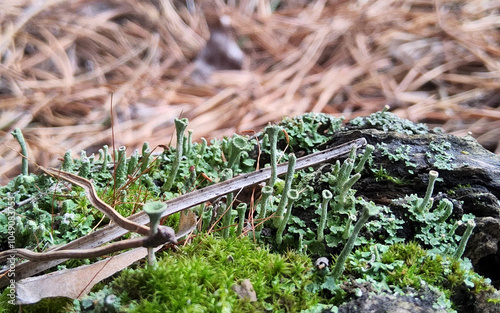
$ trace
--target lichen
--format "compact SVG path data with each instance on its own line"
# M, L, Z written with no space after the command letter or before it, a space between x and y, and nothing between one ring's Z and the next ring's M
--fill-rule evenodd
M393 131L399 133L410 135L421 134L425 134L429 132L428 128L425 124L419 123L414 123L408 120L403 119L392 113L384 111L380 111L372 114L366 117L358 117L353 119L349 121L348 126L353 126L363 128L371 128L376 129L387 132L388 131Z
M440 140L432 141L429 145L429 149L426 153L426 159L434 168L444 170L453 170L453 161L456 157L450 151L451 143L443 139Z
M412 160L411 145L401 145L395 150L391 150L386 143L378 143L377 148L381 155L386 156L393 162L403 162L407 170L410 174L414 174L414 170L418 165L410 160Z

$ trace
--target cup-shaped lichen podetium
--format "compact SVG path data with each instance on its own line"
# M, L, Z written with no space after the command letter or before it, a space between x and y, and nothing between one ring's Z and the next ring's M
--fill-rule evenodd
M151 202L147 203L143 206L143 210L148 214L150 221L150 236L154 236L158 231L158 225L159 225L162 213L167 209L167 204L159 201L154 201L156 202ZM156 260L154 252L154 247L148 247L148 264L153 267L156 263Z
M299 192L298 191L294 189L290 189L287 193L287 209L284 217L281 221L280 224L276 233L276 244L281 245L283 238L282 239L283 232L290 218L293 204L295 200L297 200L299 196Z
M239 136L235 134L232 138L231 143L231 148L230 153L229 160L227 164L227 168L229 168L235 171L235 165L238 161L242 152L249 146L248 141L243 137Z
M161 189L163 193L170 190L173 184L177 174L180 164L181 159L183 155L184 136L184 132L188 125L188 121L185 117L181 119L174 119L176 130L177 138L176 155L174 160L172 164L171 171L167 179Z
M438 178L439 174L437 171L433 170L429 171L429 180L426 192L424 198L420 203L417 208L417 212L420 213L426 213L429 207L433 206L432 205L431 197L434 189L434 185L437 178Z

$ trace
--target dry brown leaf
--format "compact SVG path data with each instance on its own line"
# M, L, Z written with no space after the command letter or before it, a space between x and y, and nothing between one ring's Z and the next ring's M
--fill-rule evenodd
M247 299L251 302L253 302L257 301L257 298L256 293L250 280L248 279L244 279L244 280L239 283L241 284L234 284L231 288L232 290L236 292L241 299Z
M102 280L129 266L133 263L144 258L147 254L147 248L137 248L127 252L111 257L89 265L84 265L77 268L61 270L51 273L39 276L27 278L16 282L16 294L17 304L28 304L35 303L45 298L56 297L66 297L74 299L82 297L89 293L93 286Z
M197 222L197 218L195 213L189 209L186 210L180 213L179 225L178 229L179 228L178 232L179 236L183 236L188 234L194 230L196 226Z

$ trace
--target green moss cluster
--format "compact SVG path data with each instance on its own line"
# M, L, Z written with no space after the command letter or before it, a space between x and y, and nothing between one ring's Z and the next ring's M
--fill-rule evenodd
M124 270L110 285L110 289L106 296L113 294L119 299L122 306L120 311L133 312L242 312L270 311L297 312L316 304L319 300L318 296L307 291L306 287L310 282L312 263L307 256L290 252L283 255L270 253L268 249L257 246L247 238L234 238L226 239L209 235L196 237L191 243L175 253L163 253L154 269L150 267ZM241 299L231 287L245 279L249 279L255 291L257 300L253 303L248 299ZM85 312L81 309L85 300L75 302L76 312ZM92 293L89 298L95 297Z

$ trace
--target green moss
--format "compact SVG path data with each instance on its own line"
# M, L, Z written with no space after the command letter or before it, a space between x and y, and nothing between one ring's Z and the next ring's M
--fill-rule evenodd
M310 281L311 261L305 256L290 252L281 255L270 253L267 249L256 246L247 238L234 238L226 240L222 238L211 236L201 236L194 239L193 242L174 254L164 254L159 260L156 268L126 269L110 284L113 294L119 297L124 310L132 312L220 312L228 309L234 312L250 312L270 310L274 312L281 310L288 312L298 312L318 302L318 297L306 291L305 287ZM247 278L251 281L257 296L257 302L239 299L231 287Z
M396 268L387 278L387 282L390 284L396 285L402 288L409 286L417 289L421 287L422 280L429 284L434 285L442 283L444 279L443 274L444 268L441 256L431 257L427 253L421 246L413 242L408 244L398 244L392 245L382 257L382 262L388 263L392 263L396 260L400 260L404 262L401 266Z

